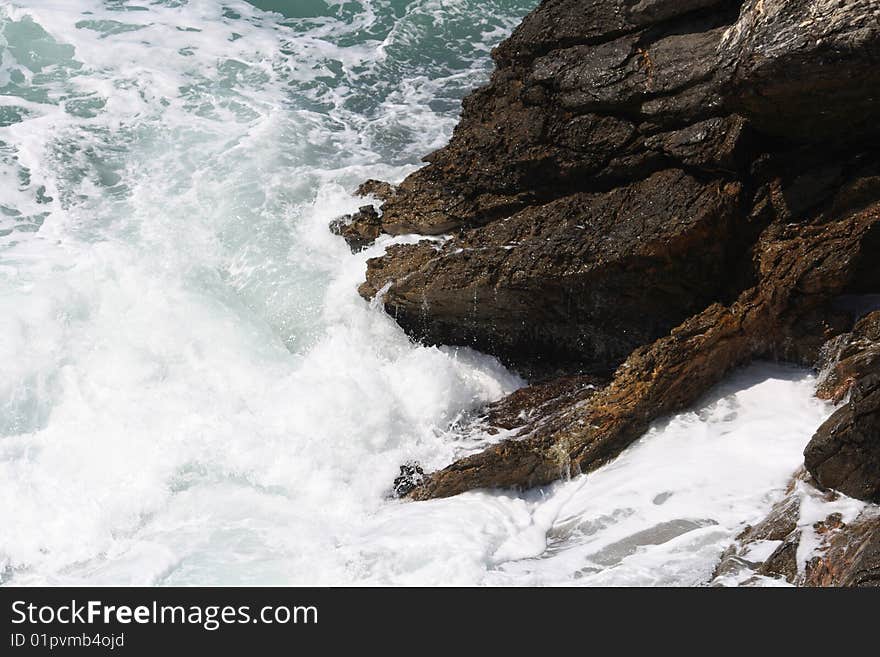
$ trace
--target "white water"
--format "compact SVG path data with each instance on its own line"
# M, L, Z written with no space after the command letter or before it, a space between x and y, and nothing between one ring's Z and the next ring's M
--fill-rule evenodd
M492 359L466 350L414 346L388 317L356 296L366 260L385 246L355 256L326 230L329 220L363 203L349 194L365 178L401 179L425 153L445 143L455 122L458 97L486 77L488 48L512 28L533 2L458 0L302 2L287 20L237 1L0 0L0 472L0 580L21 584L263 584L388 583L421 584L693 584L705 581L718 555L743 525L765 513L801 460L801 450L829 408L812 398L812 380L795 370L759 365L735 377L696 410L663 423L611 465L589 476L528 494L475 493L419 505L386 498L399 464L415 458L430 467L447 464L462 447L447 429L457 416L524 384Z

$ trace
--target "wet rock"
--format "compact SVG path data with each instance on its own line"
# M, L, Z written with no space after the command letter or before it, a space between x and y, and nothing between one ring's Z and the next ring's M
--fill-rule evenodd
M872 510L856 521L832 533L826 542L822 554L810 564L802 585L813 587L880 587L880 514Z
M805 465L821 486L839 491L849 496L867 501L880 502L880 371L853 381L850 392L851 400L832 415L817 431L805 450Z
M817 390L817 396L837 402L846 401L817 431L805 450L805 465L820 486L840 491L849 496L868 501L880 502L880 311L874 311L860 319L851 332L838 336L823 348L822 372Z
M815 140L820 137L854 140L880 132L876 117L876 95L880 82L880 11L874 0L746 0L738 21L726 33L720 45L720 63L732 71L731 87L726 91L731 105L750 118L760 130L804 140Z
M880 586L880 508L871 505L855 505L833 492L819 492L808 472L802 469L794 477L783 498L776 503L763 521L744 530L722 556L711 581L714 585L762 585L769 578L800 586ZM803 515L805 508L810 515L822 514L822 519L812 522ZM834 508L847 509L845 514Z
M657 173L643 181L600 194L578 194L517 213L488 231L474 231L445 242L440 249L428 244L396 248L381 258L370 260L361 293L369 298L391 281L383 299L386 309L414 337L435 344L466 344L497 355L531 375L564 362L568 367L607 375L635 348L660 337L685 318L724 296L723 281L733 259L742 255L746 224L735 220L741 201L741 188L735 184L701 182L677 169Z
M640 436L657 416L685 409L728 372L758 356L814 364L824 343L852 329L849 317L832 309L837 296L880 291L880 166L877 122L872 119L880 86L878 13L873 0L686 0L546 0L494 52L497 68L488 84L464 100L462 118L449 144L426 158L427 164L392 190L370 182L370 193L383 200L382 208L347 224L355 240L405 232L446 238L390 247L384 256L370 260L361 295L371 299L381 290L384 307L411 335L428 343L473 345L533 378L569 377L500 402L498 423L514 436L429 475L408 494L417 499L446 496L475 488L537 486L600 466ZM817 479L842 478L858 457L863 481L873 469L868 437L873 400L865 387L849 421L840 416L832 447L815 449ZM871 365L871 353L863 350L841 359L835 389ZM608 385L585 394L580 375L610 378ZM519 419L518 407L530 408L522 426ZM781 552L777 571L790 569Z
M700 121L731 116L721 105L720 82L714 78L715 49L724 29L737 18L735 3L717 2L718 10L695 14L683 9L689 3L658 3L677 19L655 25L631 23L622 10L614 17L614 0L542 4L495 54L500 65L489 84L464 100L462 119L450 144L425 158L429 165L409 176L383 206L383 230L390 234L413 233L435 235L490 224L525 207L539 205L576 192L610 188L625 180L634 181L676 164L674 157L646 145L644 141L658 133L670 133ZM715 151L735 148L737 130L705 131L703 141L693 141L687 159L713 161ZM596 43L582 35L600 24L586 19L584 12L600 21L622 19L634 32L621 33L612 27L607 39ZM558 34L553 48L536 50L527 58L518 50L550 28ZM580 36L571 44L563 34L568 26ZM569 10L578 12L565 22L552 17Z
M383 201L387 201L393 198L397 192L397 187L387 182L374 179L370 179L361 184L356 191L356 195L361 196L371 196Z
M371 245L381 235L381 219L375 207L371 205L360 207L358 212L352 215L344 216L331 222L330 231L344 238L353 252L358 252Z
M533 57L538 53L557 48L562 44L594 43L653 23L657 23L709 8L736 4L722 0L549 0L529 15L515 31L509 40L499 46L495 54L496 60L502 62Z
M800 541L799 537L796 533L783 541L766 560L758 567L756 571L758 575L781 578L791 582L795 582L798 576L798 571L797 554Z
M851 332L838 336L824 346L822 355L817 367L820 371L820 379L817 385L817 396L821 399L831 400L838 404L848 394L855 382L872 373L880 373L880 311L874 311L858 321Z
M551 431L538 431L526 437L496 445L426 477L424 485L411 493L417 499L447 496L478 487L526 487L546 484L560 477L577 474L600 466L638 438L656 417L684 409L732 369L753 358L778 353L790 340L792 327L846 289L866 233L880 221L880 202L830 222L820 212L821 224L770 224L756 244L757 284L740 295L732 305L713 304L649 346L637 348L617 370L609 386L597 393L586 405L568 409L566 422L555 424Z
M582 375L580 376L561 376L544 383L527 386L488 406L485 416L481 420L482 424L490 428L509 430L519 429L521 433L534 430L537 424L548 424L561 412L572 406L585 403L601 389L607 382L593 376Z
M393 489L396 496L403 497L407 495L422 483L424 475L422 467L417 462L411 462L400 466L400 473L394 480L393 485Z

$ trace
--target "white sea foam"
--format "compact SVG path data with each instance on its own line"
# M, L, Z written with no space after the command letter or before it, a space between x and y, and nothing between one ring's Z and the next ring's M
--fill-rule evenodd
M699 583L739 526L763 513L798 463L803 445L828 408L811 397L811 379L791 370L760 365L736 377L697 410L657 426L638 445L597 473L530 494L474 493L420 505L387 500L398 464L415 458L431 468L450 462L460 447L446 430L455 417L524 384L494 360L469 350L414 346L389 317L356 296L367 258L380 253L389 239L354 257L326 223L360 204L349 192L366 177L400 179L451 133L461 95L486 76L488 51L533 2L422 1L309 4L290 17L264 13L238 0L173 0L145 3L86 0L0 1L0 177L0 568L3 580L24 583L488 583Z

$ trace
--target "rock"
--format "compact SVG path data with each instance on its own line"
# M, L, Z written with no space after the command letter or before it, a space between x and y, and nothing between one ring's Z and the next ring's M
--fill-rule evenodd
M796 582L798 575L798 569L797 554L800 543L800 537L796 534L785 539L767 559L758 567L756 571L758 575L781 578L791 582Z
M480 420L482 426L492 429L510 430L519 429L519 433L532 431L540 424L549 424L562 412L572 406L584 404L608 383L594 376L561 376L545 383L532 385L520 389L488 406L485 416Z
M764 520L752 527L746 527L733 544L723 553L711 582L716 585L761 585L763 578L781 579L796 586L880 586L880 510L874 506L854 507L838 494L831 492L823 493L814 488L810 475L802 469L793 479L782 499L775 504ZM818 511L824 518L814 522L803 515L805 509L813 517ZM839 511L834 511L842 503L847 515ZM807 544L801 553L802 542Z
M387 201L393 198L397 192L396 186L384 181L370 179L361 184L356 191L356 195L361 196L371 196L383 201Z
M837 490L851 497L868 501L880 502L880 368L875 360L876 373L852 381L851 400L831 416L817 431L804 452L806 467L822 487Z
M422 483L424 472L419 463L411 462L400 466L400 474L394 479L393 486L395 495L399 497L403 497L407 495Z
M822 371L817 389L817 396L839 403L848 397L847 402L832 415L817 431L805 450L805 465L820 486L837 490L857 499L880 502L880 311L874 311L860 319L851 332L842 335L829 342L823 349Z
M543 384L497 404L497 424L513 437L426 476L409 494L417 499L445 496L479 487L533 487L600 466L640 436L656 417L688 407L732 369L760 356L814 364L824 343L852 329L849 314L833 309L836 296L880 292L880 164L874 100L880 92L878 11L873 0L545 0L494 53L497 68L488 84L464 100L461 120L449 144L426 158L427 164L393 189L371 182L365 190L384 201L380 211L364 209L345 226L356 246L380 233L446 237L390 247L382 257L370 259L361 295L372 299L381 289L383 306L413 336L428 343L473 345ZM837 458L825 447L813 468L823 486L838 458L859 459L862 480L873 471L867 439L872 400L866 391L834 432ZM838 366L836 388L874 361L868 351ZM611 380L599 390L583 386L584 374ZM785 571L788 557L780 553L776 570Z
M724 296L724 275L736 257L742 257L749 227L735 219L742 201L740 185L718 182L708 185L676 169L656 173L643 181L599 194L578 194L517 213L492 229L466 233L437 248L431 244L397 247L381 258L370 260L361 294L370 297L392 280L383 298L386 309L413 336L431 343L470 345L499 356L530 375L563 363L572 369L607 375L635 348L658 338L689 316Z
M657 23L692 12L718 6L729 6L735 3L718 0L550 0L542 3L539 9L527 16L511 37L496 50L495 58L501 63L534 57L538 53L558 48L561 44L567 45L595 43L649 24Z
M804 140L823 138L855 140L880 133L880 126L876 120L877 94L880 81L880 9L874 0L746 0L737 22L725 34L720 47L720 61L733 74L727 94L730 106L749 117L761 131Z
M802 468L792 479L783 498L774 504L766 517L754 526L746 526L733 543L722 555L712 577L712 583L718 585L747 585L760 583L761 577L780 578L794 584L798 576L797 549L800 543L800 512L802 501L802 482L808 481L809 476Z
M720 84L713 76L716 46L724 29L736 20L736 8L729 2L690 3L722 7L702 15L683 11L686 3L659 3L671 16L683 12L679 19L653 26L627 19L615 0L543 3L496 53L499 66L489 85L464 100L462 119L449 145L426 157L429 165L409 176L397 189L397 194L383 205L383 230L389 234L414 233L436 235L492 223L525 207L539 205L580 191L603 191L623 181L635 181L677 164L669 155L646 145L645 140L659 133L670 133L699 121L732 116L721 107ZM706 150L705 157L689 152L688 159L715 160L717 151L737 149L739 132L734 121L729 130L706 131L690 145L692 151ZM597 24L585 19L584 12L616 24L619 18L629 26L623 33L613 26L598 44L581 35ZM523 44L535 44L548 29L560 33L553 48L533 51L530 57L523 57ZM576 11L566 22L556 19L557 12ZM571 42L562 34L569 28L579 36Z
M353 252L358 252L371 245L381 233L381 219L375 208L371 204L360 208L358 212L352 215L344 216L331 222L330 231L343 237Z
M821 399L831 400L838 404L858 380L873 373L880 373L880 311L874 311L858 321L852 331L839 336L825 345L821 359L817 366L820 371L820 379L817 385L817 396Z
M801 585L812 587L880 587L880 515L873 511L839 531L833 533L825 543L823 554L811 564Z
M880 201L870 207L852 211L832 222L821 212L814 223L786 224L772 223L758 240L755 257L759 281L730 305L714 304L675 328L667 337L635 350L617 370L609 386L597 393L587 405L568 408L567 422L556 423L551 431L544 430L491 447L426 477L424 485L411 493L416 500L453 495L474 488L537 486L599 467L644 433L654 418L684 409L732 369L756 357L786 352L795 325L847 288L866 235L880 220Z

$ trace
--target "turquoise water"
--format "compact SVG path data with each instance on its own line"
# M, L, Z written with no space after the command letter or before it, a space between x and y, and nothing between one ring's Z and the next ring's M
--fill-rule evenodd
M741 433L745 460L762 412L747 393L756 384L798 409L772 427L788 450L773 462L756 464L749 479L733 471L680 490L680 505L652 506L652 496L665 491L655 451L635 451L630 468L523 496L481 492L427 504L404 504L387 497L399 464L415 458L430 468L444 465L474 446L451 429L459 416L524 384L493 359L468 350L414 345L385 314L356 295L367 258L381 253L389 239L357 256L327 230L328 222L364 203L350 194L367 177L399 181L451 135L462 96L488 78L490 52L536 0L264 1L255 6L238 0L0 0L0 581L19 584L686 583L699 581L742 520L763 510L765 491L782 486L806 439L800 434L825 411L809 400L808 383L774 371L726 392L727 405L701 419L685 417L656 444L694 450L702 437ZM690 535L648 550L628 538L670 523ZM580 518L602 518L609 531L585 533Z
M520 385L493 360L465 351L429 349L413 345L383 313L359 299L355 291L367 254L355 257L326 229L329 221L363 202L350 194L368 176L399 180L450 136L463 94L487 78L489 49L512 29L531 1L265 2L262 10L242 1L175 0L124 2L89 0L0 1L0 524L0 569L16 582L328 582L370 577L358 559L335 557L323 569L314 566L387 502L386 495L400 463L413 456L440 463L456 450L441 435L456 414Z

